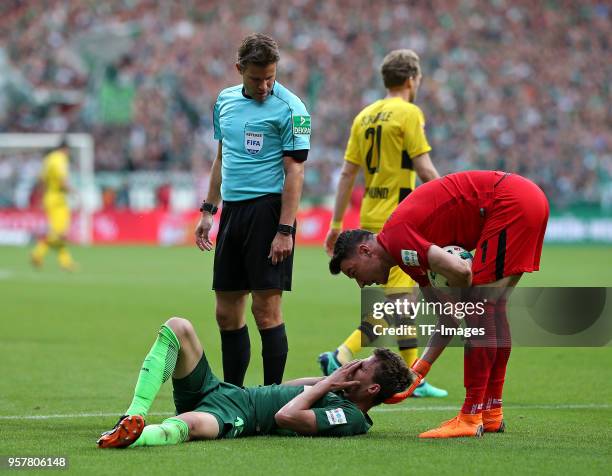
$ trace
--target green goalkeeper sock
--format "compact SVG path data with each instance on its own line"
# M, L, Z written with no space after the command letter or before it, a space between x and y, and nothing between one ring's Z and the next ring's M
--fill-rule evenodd
M176 418L168 418L160 424L146 425L141 435L130 447L147 446L156 446L173 445L187 441L189 437L189 432L187 423L180 419Z
M179 341L172 329L165 325L162 325L157 338L144 361L136 384L134 396L130 405L126 412L127 415L137 415L146 416L161 386L172 374L175 368L180 348Z

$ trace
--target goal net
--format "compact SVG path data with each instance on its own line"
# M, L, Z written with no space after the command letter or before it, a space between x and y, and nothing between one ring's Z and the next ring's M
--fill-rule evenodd
M66 137L71 157L70 170L70 181L73 191L69 197L74 219L70 235L79 243L90 244L92 236L92 216L94 208L95 187L94 182L94 142L91 135L82 133L65 134L45 133L2 133L0 137L0 244L24 245L30 242L33 234L40 232L40 211L33 208L33 196L44 158L47 152L58 145L62 138Z

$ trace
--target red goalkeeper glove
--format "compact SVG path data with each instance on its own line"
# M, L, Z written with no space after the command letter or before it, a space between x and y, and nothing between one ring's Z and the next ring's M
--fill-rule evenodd
M399 403L411 396L414 391L421 383L431 368L431 364L425 360L417 359L413 364L410 369L413 375L413 379L412 383L408 389L402 392L393 395L384 401L385 404L394 404Z

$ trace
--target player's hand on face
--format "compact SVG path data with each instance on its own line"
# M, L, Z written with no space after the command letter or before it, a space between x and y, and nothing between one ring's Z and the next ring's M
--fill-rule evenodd
M197 226L195 232L195 240L196 244L200 250L205 251L209 251L213 249L213 244L209 238L209 234L213 224L213 216L207 213L203 213Z
M354 380L355 374L362 364L362 360L354 360L344 365L331 374L330 376L326 377L327 382L331 384L331 391L341 390L361 384L358 380Z
M340 233L340 230L336 229L330 229L327 234L324 245L327 253L329 257L333 256L333 253L334 247Z
M290 235L286 235L281 233L277 233L273 239L268 257L269 260L270 258L273 266L280 263L290 256L293 248L293 237Z

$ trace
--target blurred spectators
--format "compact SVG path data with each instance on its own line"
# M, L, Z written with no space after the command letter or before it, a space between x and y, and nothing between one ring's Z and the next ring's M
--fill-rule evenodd
M114 211L116 208L116 192L113 188L109 187L103 187L102 192L102 199L101 210L106 212L110 211Z
M157 188L156 195L157 208L165 211L169 211L170 209L171 185L167 183L164 183Z
M208 170L217 148L212 138L211 110L219 90L240 81L233 64L240 39L252 31L266 32L277 38L282 50L278 79L305 100L313 118L313 148L308 163L304 196L314 199L332 194L334 170L340 165L352 118L363 106L384 94L378 67L385 53L394 48L412 48L421 55L424 79L417 102L425 112L433 159L442 173L471 168L504 169L521 173L538 182L557 205L579 201L598 204L603 187L612 177L612 147L610 37L612 8L605 1L441 0L436 2L336 0L256 0L158 2L154 0L116 0L89 2L5 0L0 7L0 71L0 122L0 131L90 131L95 137L97 170Z

